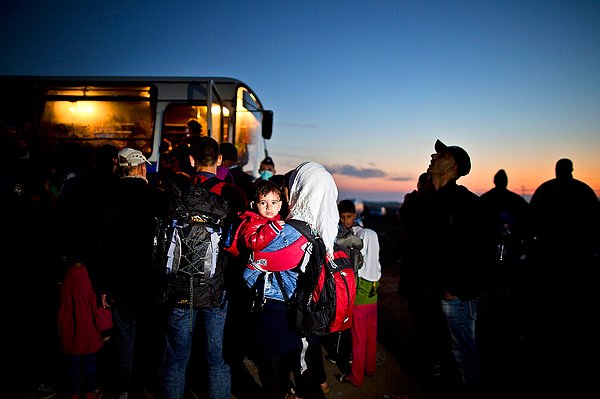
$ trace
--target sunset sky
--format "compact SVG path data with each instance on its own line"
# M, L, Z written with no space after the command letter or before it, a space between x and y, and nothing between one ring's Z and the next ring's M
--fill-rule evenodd
M493 176L501 167L507 171L510 190L527 195L543 182L553 177L556 160L565 157L574 160L574 176L590 185L600 195L600 1L263 1L243 2L221 1L50 1L30 2L7 0L0 5L0 74L136 76L231 76L245 81L255 90L265 107L274 111L274 134L266 146L281 174L308 160L324 164L334 175L342 198L401 201L405 193L415 188L418 175L427 169L436 139L465 148L472 158L471 174L458 181L479 194L491 188Z

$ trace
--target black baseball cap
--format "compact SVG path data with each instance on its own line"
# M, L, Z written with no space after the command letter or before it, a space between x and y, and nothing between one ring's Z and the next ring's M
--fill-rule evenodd
M457 166L459 176L463 176L467 175L470 171L471 167L471 163L470 158L466 151L462 148L458 146L448 146L446 145L438 139L435 143L434 149L438 153L449 153L453 158Z
M266 165L270 165L274 166L274 163L271 157L270 156L266 156L261 162L261 163Z

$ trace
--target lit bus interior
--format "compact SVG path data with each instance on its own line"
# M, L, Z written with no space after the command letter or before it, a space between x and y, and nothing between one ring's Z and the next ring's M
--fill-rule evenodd
M118 88L114 89L100 88L87 88L49 89L46 94L47 99L43 104L40 127L43 136L47 137L49 144L57 144L62 141L77 141L97 147L106 144L112 144L122 148L126 146L138 148L148 155L152 152L153 136L153 109L151 101L150 87L143 88Z

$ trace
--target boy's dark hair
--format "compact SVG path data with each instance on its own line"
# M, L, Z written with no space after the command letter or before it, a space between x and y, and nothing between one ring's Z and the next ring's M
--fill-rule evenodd
M260 196L265 196L271 193L278 194L281 200L281 191L279 187L274 183L269 180L258 179L255 183L254 188L253 200L258 201Z
M353 201L351 200L343 200L338 203L338 209L339 213L356 213L356 209Z
M223 160L227 160L237 162L238 160L238 154L237 149L233 143L226 142L220 144L220 152L223 158Z
M211 166L215 165L218 159L219 153L220 155L218 142L214 139L210 137L205 136L201 136L196 138L191 141L190 153L195 160L198 165L203 166Z

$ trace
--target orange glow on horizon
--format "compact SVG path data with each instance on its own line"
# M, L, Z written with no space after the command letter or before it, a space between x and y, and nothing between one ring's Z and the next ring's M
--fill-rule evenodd
M386 178L361 178L334 174L333 176L340 191L348 191L370 193L383 193L398 192L397 201L401 202L405 194L412 191L416 188L416 177L412 180L390 180ZM543 173L524 173L523 175L509 174L509 180L508 189L522 196L531 196L537 187L546 181L554 178L554 170ZM465 186L475 193L480 195L494 187L493 182L493 177L495 172L488 175L476 174L466 176L459 179L458 183ZM600 177L582 175L580 176L574 172L574 178L584 182L594 189L596 195L600 197Z

